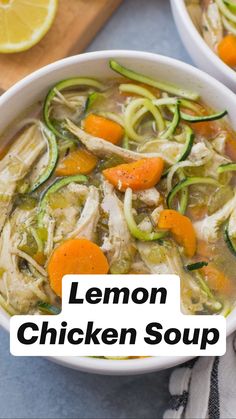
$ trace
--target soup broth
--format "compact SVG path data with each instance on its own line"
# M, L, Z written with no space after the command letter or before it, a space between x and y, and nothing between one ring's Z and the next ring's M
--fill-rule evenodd
M121 75L112 79L97 80L84 77L65 80L54 85L47 95L8 128L2 136L0 171L0 242L0 303L9 314L58 314L61 308L61 283L63 275L70 273L136 274L178 274L181 279L182 311L187 314L229 314L234 305L236 293L236 197L235 193L236 147L235 135L225 118L226 111L212 111L195 93L151 79L127 69L112 61L109 65Z

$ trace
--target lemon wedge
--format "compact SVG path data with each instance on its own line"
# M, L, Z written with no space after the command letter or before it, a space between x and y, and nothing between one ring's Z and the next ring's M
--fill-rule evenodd
M53 22L57 8L57 0L0 0L0 53L12 53L27 50L40 41L50 28Z

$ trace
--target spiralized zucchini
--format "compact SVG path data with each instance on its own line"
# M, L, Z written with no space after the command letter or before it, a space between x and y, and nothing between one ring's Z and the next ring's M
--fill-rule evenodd
M0 304L9 314L24 313L59 314L61 305L61 293L53 284L51 272L61 270L57 251L70 242L65 257L73 256L73 263L79 252L73 246L81 245L80 239L88 240L88 249L95 245L104 262L104 272L111 274L145 274L176 273L181 279L182 304L185 314L207 313L228 315L232 305L232 297L216 287L224 281L225 291L231 279L231 263L234 259L236 246L235 210L236 194L234 178L235 165L232 161L229 151L233 134L221 120L226 115L226 111L215 112L207 108L196 93L152 79L111 60L110 65L113 70L127 79L106 80L102 83L90 78L76 77L59 82L49 91L44 103L44 123L40 102L35 111L36 118L24 118L16 127L16 141L13 146L0 161L0 226L2 230L0 237ZM89 259L85 266L90 266L92 250L85 250ZM217 285L211 282L210 274L218 276ZM227 262L222 269L221 253L227 258ZM55 266L51 266L51 259L56 253ZM68 258L64 266L71 265ZM225 1L226 7L230 10L230 5Z
M166 233L162 231L156 232L157 231L147 232L143 231L138 227L136 223L133 215L132 202L132 189L128 188L127 188L125 193L124 202L124 212L125 218L131 234L132 234L132 236L139 240L144 241L153 241L158 240L164 237L165 237Z
M68 140L75 139L71 135L64 127L60 127L53 121L51 117L52 105L53 100L57 94L57 92L61 93L63 90L80 86L91 87L98 90L102 89L102 84L96 80L84 77L76 77L61 81L54 86L48 93L45 100L43 109L44 119L47 126L57 137L63 139ZM85 110L89 103L85 104Z

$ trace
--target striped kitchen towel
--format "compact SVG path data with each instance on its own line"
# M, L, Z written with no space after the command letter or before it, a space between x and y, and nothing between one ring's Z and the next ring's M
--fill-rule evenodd
M225 355L221 357L204 357L196 358L181 366L175 369L170 378L169 389L171 396L169 409L164 413L164 419L207 419L225 419L236 418L236 334L232 334L227 341L227 351Z

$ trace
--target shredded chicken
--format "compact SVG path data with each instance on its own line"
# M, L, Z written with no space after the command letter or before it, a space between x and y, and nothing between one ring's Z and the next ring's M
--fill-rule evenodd
M137 245L138 251L142 260L146 266L152 274L171 274L176 273L172 270L168 261L167 256L169 250L165 247L157 243L143 242L138 242Z
M132 238L129 232L126 221L124 217L123 206L122 202L118 198L113 187L110 183L105 181L103 187L104 197L103 201L101 205L104 212L108 215L109 219L108 223L109 233L105 238L102 246L102 250L106 253L111 267L111 271L117 269L117 265L123 265L119 267L120 273L124 273L128 272L132 262L132 258L134 254L134 243Z
M219 229L222 224L228 219L236 207L236 193L233 198L229 201L220 209L210 216L206 217L202 220L194 223L194 227L198 238L206 241L212 243L216 242L218 238Z
M48 301L48 297L44 291L42 278L37 279L30 275L31 274L22 273L19 268L19 256L15 254L11 247L11 243L15 241L14 233L12 234L10 222L7 222L3 229L0 241L0 268L4 271L5 281L0 281L0 292L8 303L10 300L11 305L17 312L24 313L28 313L37 304L40 295L40 300Z
M163 158L167 162L172 164L172 159L171 162L164 153L140 153L129 150L124 149L100 138L92 136L81 129L69 120L67 118L67 129L75 135L85 146L89 150L98 156L104 157L111 156L118 156L122 158L126 161L134 161L139 160L145 157L159 157Z
M225 151L227 139L228 135L226 131L224 133L224 131L217 135L211 142L212 146L215 151L220 154L225 154Z
M96 229L100 214L99 209L99 193L97 188L91 185L88 189L88 193L85 204L83 210L74 230L69 234L68 234L67 238L83 237L93 241Z
M9 213L10 213L12 206L12 199L17 186L17 182L24 178L32 165L40 155L46 146L45 142L37 126L33 125L25 130L16 140L10 149L9 153L0 161L0 231L1 231Z
M184 145L185 144L174 141L171 141L159 139L155 139L157 140L152 140L145 143L139 146L137 150L141 153L154 153L158 154L158 156L162 157L168 164L172 164L176 162L183 151Z
M219 42L222 40L223 36L223 28L221 16L217 5L214 1L214 3L209 3L209 4L205 10L202 15L202 30L204 39L211 49L215 51L216 48Z
M141 191L139 191L134 194L133 195L133 199L135 199L137 198L148 206L152 207L153 206L157 206L159 202L160 198L160 194L155 187L145 190Z

